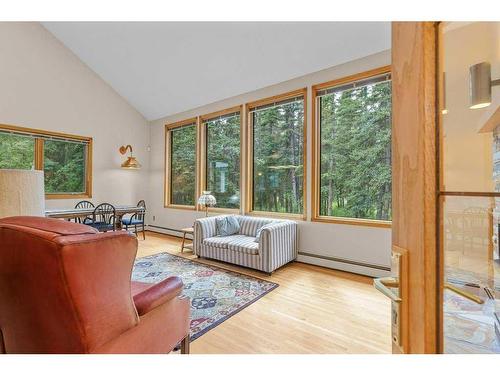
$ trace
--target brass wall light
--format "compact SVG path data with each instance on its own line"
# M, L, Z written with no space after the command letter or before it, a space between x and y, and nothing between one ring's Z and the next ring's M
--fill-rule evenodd
M491 104L491 92L492 86L500 85L500 79L491 80L491 65L487 62L481 62L470 67L469 74L469 89L470 109L474 109L485 108Z
M118 149L122 155L125 155L128 149L130 152L130 156L121 164L121 168L126 169L140 169L141 165L136 159L133 155L132 146L130 145L125 145L127 146L122 146Z

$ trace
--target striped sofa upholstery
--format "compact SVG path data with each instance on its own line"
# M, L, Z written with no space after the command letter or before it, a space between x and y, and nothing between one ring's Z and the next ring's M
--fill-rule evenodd
M216 234L216 218L212 217L197 219L194 225L194 253L199 256L218 260L259 270L270 273L296 258L298 249L297 242L297 223L290 220L281 220L235 215L240 225L240 232L236 235L221 237ZM261 231L259 242L255 242L257 230L266 224L271 224Z

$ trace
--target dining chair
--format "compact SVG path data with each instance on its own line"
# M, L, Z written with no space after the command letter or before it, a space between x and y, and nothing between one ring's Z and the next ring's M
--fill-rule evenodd
M123 218L122 221L122 225L125 226L125 229L128 230L128 226L134 226L136 236L138 236L138 232L137 228L138 226L142 226L142 232L144 241L145 239L145 218L146 204L144 200L140 200L137 204L137 207L141 207L144 209L139 212L134 213L133 215L127 218Z
M116 210L114 206L108 203L102 203L95 207L92 216L91 220L87 220L87 217L82 224L85 224L95 228L100 232L115 231L116 229Z
M75 207L76 209L81 208L94 208L95 206L92 202L84 200L79 202L75 205ZM76 217L75 220L76 223L82 223L87 219L92 220L92 218L88 216L82 219L81 217Z

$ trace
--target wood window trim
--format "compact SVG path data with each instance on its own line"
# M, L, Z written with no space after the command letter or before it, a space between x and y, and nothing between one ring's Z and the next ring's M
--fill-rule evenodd
M49 200L54 199L67 199L92 198L92 175L93 169L92 165L93 155L93 138L89 137L69 134L60 132L48 131L14 125L0 124L0 130L4 130L27 134L31 134L35 135L34 165L35 169L43 171L44 167L44 140L41 138L37 138L36 135L59 138L62 140L73 140L86 142L87 146L85 165L85 192L81 192L73 194L69 193L45 193L45 199Z
M364 226L384 228L392 228L392 222L390 221L379 220L367 219L355 218L343 217L317 216L313 216L310 220L314 222L327 223L340 224L360 226Z
M318 84L312 86L311 100L312 116L312 157L311 162L312 164L311 187L312 192L311 197L312 208L311 215L311 221L316 222L339 224L388 228L392 228L392 221L343 217L320 215L320 157L320 146L321 142L320 137L320 124L318 112L317 92L321 90L341 85L350 83L391 72L391 66L387 65L381 67L361 72L337 79Z
M195 203L199 195L198 185L199 156L200 152L199 147L199 123L200 119L199 116L175 122L165 124L165 144L164 151L165 149L164 162L165 160L164 169L164 208L187 210L197 210L198 206L196 203L193 205L187 205L171 204L171 197L172 193L170 185L171 165L171 131L180 127L194 124L196 130L195 153Z
M240 105L199 116L199 148L200 152L199 169L199 181L198 192L200 193L207 190L207 181L206 177L207 165L207 154L206 150L207 144L207 130L206 123L218 117L233 113L239 113L240 119L240 174L239 178L240 196L240 204L239 208L231 208L215 207L210 209L211 212L226 213L236 214L241 212L242 202L243 172L243 154L244 150L243 143L243 134L244 130L243 117L243 105ZM198 205L197 210L204 210L204 208Z
M297 221L306 221L307 219L305 215L303 214L284 213L268 211L257 211L253 210L244 214L245 216L260 217L267 217L279 219L285 219Z
M289 218L293 220L307 220L307 140L308 108L307 87L303 88L251 102L245 104L245 116L246 120L245 133L245 154L246 158L245 171L246 180L245 191L245 196L243 208L243 214L251 216L271 216L279 218ZM254 211L253 206L253 118L250 114L251 110L256 107L297 97L303 96L303 156L302 160L303 164L303 209L301 214L284 213L280 213L269 211Z

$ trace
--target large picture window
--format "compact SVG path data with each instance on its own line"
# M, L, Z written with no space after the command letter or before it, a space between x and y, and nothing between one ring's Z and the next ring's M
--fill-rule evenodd
M315 177L319 180L318 201L317 217L335 217L367 220L390 221L391 217L391 91L390 73L388 70L383 73L328 87L316 88L317 144L319 156L319 174Z
M65 140L45 140L43 148L44 152L43 164L45 181L45 191L50 194L71 192L84 194L86 186L86 159L87 147L85 143Z
M197 133L196 118L181 124L174 124L167 128L167 138L169 162L167 166L169 170L168 176L167 205L195 207L196 189L197 139Z
M90 198L92 190L91 182L92 172L92 138L44 131L13 126L0 125L0 168L11 169L36 169L44 171L45 187L46 198Z
M240 206L240 144L241 114L240 109L214 117L210 116L202 118L202 123L204 127L206 143L205 186L205 190L211 191L217 201L217 207L229 209L238 209Z
M35 138L30 135L8 133L4 132L0 128L0 169L35 169Z
M301 90L282 97L273 98L269 101L260 102L249 106L251 173L251 201L250 210L276 213L304 215L304 130L305 108L305 91Z

